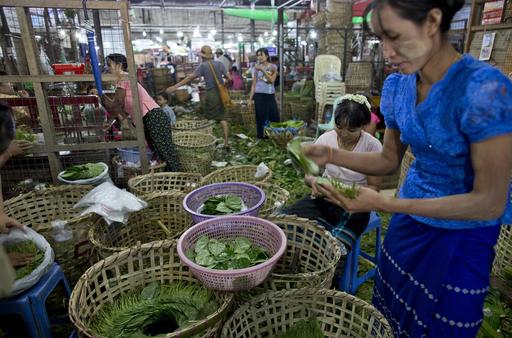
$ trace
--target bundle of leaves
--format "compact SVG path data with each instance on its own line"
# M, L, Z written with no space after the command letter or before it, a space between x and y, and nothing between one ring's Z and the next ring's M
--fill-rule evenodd
M43 262L44 258L44 252L37 247L34 242L28 240L26 241L22 241L4 244L5 251L9 254L12 253L25 254L34 255L30 263L26 265L15 268L16 275L16 279L21 279L28 275L33 271Z
M270 124L270 128L299 128L303 126L305 124L304 121L298 120L287 120L289 121L279 122L271 122Z
M316 181L317 183L323 185L331 185L339 192L346 197L351 198L349 199L354 199L357 197L358 191L358 187L357 187L354 182L351 186L343 183L333 178L316 177Z
M18 140L24 141L33 142L36 140L36 135L30 131L26 128L23 128L23 126L21 126L17 128L16 131L15 139Z
M301 320L288 329L287 331L283 333L278 334L273 338L323 338L324 334L321 328L320 323L316 317L311 317L306 320Z
M511 288L512 286L512 266L505 266L503 270L503 274L507 283Z
M146 337L167 334L186 327L197 321L202 319L213 313L219 306L214 299L211 291L199 285L179 282L168 285L161 285L156 281L141 289L122 295L110 305L106 307L99 312L93 325L93 330L99 334L111 338L132 337Z
M66 169L62 175L62 178L69 181L73 181L77 180L93 178L99 176L103 172L104 168L103 164L95 163L88 163L84 165L76 165Z
M512 337L512 311L503 300L499 290L495 289L491 289L485 300L484 307L484 320L481 327L481 333L486 337Z
M224 195L222 196L216 196L208 198L205 202L204 206L201 210L201 213L207 215L226 215L240 212L242 209L243 203L242 199L238 196L234 195Z
M242 237L235 238L232 240L224 240L210 239L205 236L201 236L197 241L194 249L186 251L186 256L197 264L208 268L220 270L228 270L241 269L251 267L261 263L269 259L270 255L266 250L253 244L249 239Z
M319 175L319 168L317 164L307 157L304 154L301 148L301 143L302 143L300 139L294 139L288 143L287 148L288 153L295 167L302 172L307 175Z

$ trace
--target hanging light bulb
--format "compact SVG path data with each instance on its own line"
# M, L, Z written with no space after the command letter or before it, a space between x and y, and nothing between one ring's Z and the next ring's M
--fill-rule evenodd
M182 31L178 31L177 33L177 37L180 38L184 36L183 32Z
M146 31L143 31L142 34L143 37L146 37L147 35Z
M59 31L59 35L62 39L63 38L66 36L66 31L62 29L60 29Z
M269 34L266 30L264 33L265 38L266 36L267 38Z
M164 34L164 30L162 29L161 28L159 32L161 36L162 35Z
M312 30L310 33L310 37L313 39L316 39L317 38L317 34L316 31Z
M240 35L238 37L238 42L243 42L243 37L244 36Z
M210 32L211 35L214 36L215 36L217 32L216 31L215 29L212 29Z
M273 30L272 33L273 36L277 36L277 31L275 30Z

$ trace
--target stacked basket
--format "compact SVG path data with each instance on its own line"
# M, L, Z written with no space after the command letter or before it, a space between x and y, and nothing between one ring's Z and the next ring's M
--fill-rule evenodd
M81 336L90 337L99 337L98 333L93 330L94 323L105 308L111 305L118 296L146 286L153 282L168 284L178 282L184 282L198 285L198 281L192 275L186 266L182 265L176 253L176 241L157 241L125 250L117 253L99 262L86 271L72 291L69 306L69 316ZM219 305L218 309L206 317L184 328L165 335L169 338L174 337L211 337L215 335L224 319L232 300L232 295L225 293L213 292L213 298Z
M129 190L134 194L140 196L155 192L174 191L189 192L191 191L200 185L202 175L195 173L173 172L165 172L163 173L152 173L131 178L128 182Z
M314 115L315 111L315 102L313 98L305 97L297 100L290 101L290 105L293 119L305 121L307 124L311 120Z
M189 172L198 173L205 175L210 171L211 163L213 160L215 152L216 139L213 135L195 132L178 132L173 134L173 139L183 172Z
M177 237L192 224L192 220L189 214L184 210L182 202L185 194L180 192L157 192L143 196L149 206L141 210L130 215L129 219L127 224L107 224L103 218L98 218L89 231L89 239L94 246L100 258L104 258L138 244L164 239L172 239Z
M173 132L198 132L208 134L213 134L213 127L215 123L214 121L206 120L179 120L172 126Z
M285 189L273 184L265 182L255 182L253 184L261 189L265 192L265 202L262 208L260 209L259 214L260 217L265 217L271 215L279 210L285 205L289 198L289 192Z
M55 259L62 267L70 283L74 284L79 277L89 266L90 252L91 246L88 240L87 232L94 219L91 215L79 216L79 210L73 208L76 203L91 190L92 186L74 185L65 185L57 187L26 193L5 201L4 210L7 215L32 228L44 236L51 245L55 253ZM61 242L54 241L51 222L57 220L68 221L66 226L73 234L73 238L67 241Z
M203 178L201 182L202 185L207 185L215 183L230 182L244 182L248 183L261 182L267 182L271 179L272 175L272 171L270 170L262 177L256 177L257 167L256 165L239 165L237 166L231 166L215 170Z
M361 92L366 93L370 93L371 86L372 82L373 73L372 64L368 62L360 62L356 63L349 63L347 69L346 75L345 77L346 93L351 94L359 93Z

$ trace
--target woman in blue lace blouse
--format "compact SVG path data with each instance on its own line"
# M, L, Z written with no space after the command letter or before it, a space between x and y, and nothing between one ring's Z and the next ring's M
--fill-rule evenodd
M382 151L377 153L354 153L318 145L305 147L305 153L320 164L331 163L362 173L375 176L392 174L398 169L406 147L410 146L416 158L412 164L397 198L384 196L373 190L361 187L356 199L347 199L329 186L317 187L327 199L352 212L382 211L394 213L387 232L376 274L373 302L393 327L396 337L474 337L481 326L483 302L489 287L489 276L500 225L512 222L512 208L510 200L510 175L512 167L512 83L498 70L467 55L460 56L445 38L453 15L463 6L464 0L376 0L374 4L371 22L374 32L381 37L385 57L400 72L387 77L382 93L381 106L387 127Z

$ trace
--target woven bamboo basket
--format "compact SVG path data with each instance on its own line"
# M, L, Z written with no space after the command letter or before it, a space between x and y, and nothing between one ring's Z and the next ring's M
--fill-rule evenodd
M315 111L315 101L310 98L302 98L296 101L291 101L290 104L293 119L305 121L306 123L310 121L314 115Z
M54 250L56 260L61 266L64 271L69 282L73 285L89 266L91 246L87 236L88 231L93 222L93 215L79 216L80 210L72 208L78 201L91 190L92 186L72 185L64 185L39 191L33 191L5 201L4 206L5 213L25 225L30 226L46 238ZM67 228L73 232L73 239L65 242L57 242L53 239L51 222L55 220L62 220L67 221Z
M213 135L213 127L216 121L204 120L178 120L172 127L173 131L178 132L198 132Z
M265 127L264 130L265 135L270 138L275 145L279 147L286 148L287 144L294 138L298 136L303 136L305 132L306 127L306 123L303 123L301 127L295 128L287 127L289 128L274 128L270 126Z
M91 329L101 310L112 303L118 296L140 287L143 287L153 282L159 282L165 284L176 282L199 283L192 275L186 266L182 265L177 254L176 241L157 241L128 249L115 254L97 263L86 271L80 279L72 292L69 304L69 315L72 322L81 336L88 337L101 337ZM232 301L232 295L219 292L213 292L213 296L219 307L214 313L186 328L167 334L165 338L178 337L188 337L200 334L195 337L214 337L220 324L224 319Z
M141 196L151 193L156 192L173 191L190 192L200 185L201 175L196 173L170 172L165 172L163 173L152 173L131 178L128 182L129 190L136 195Z
M262 189L265 193L266 198L265 202L263 206L259 211L259 217L266 217L274 213L286 204L290 196L289 192L285 189L277 185L266 182L257 182L253 184Z
M247 101L249 97L248 94L244 93L246 92L242 90L230 90L229 93L230 97L232 101Z
M391 327L381 313L371 305L360 299L340 291L324 289L297 289L293 290L272 291L261 295L239 307L226 322L222 331L222 338L242 338L271 337L283 332L301 320L305 320L313 316L317 318L325 337L360 337L393 338L393 333Z
M237 294L235 303L240 304L270 290L275 290L306 288L330 288L341 255L341 251L338 242L331 233L314 221L290 215L272 215L264 218L277 225L285 232L287 239L287 247L285 253L278 262L271 275L264 283L251 290Z
M236 124L241 124L243 123L241 113L242 110L247 108L247 104L242 102L244 101L232 101L232 104L228 107L225 108L229 121Z
M258 179L255 176L257 169L257 165L240 165L236 166L231 166L223 168L218 169L212 172L203 178L200 185L207 185L215 183L232 182L243 182L247 183L262 182L267 182L271 179L272 175L272 171L270 169L264 177Z
M400 173L397 187L397 191L399 191L407 175L407 173L412 163L415 159L415 158L410 148L408 147L405 153L401 163Z
M502 225L500 234L496 247L495 245L496 256L494 260L493 266L492 273L501 279L506 281L503 271L505 267L512 267L512 225Z
M157 192L143 196L149 206L141 210L130 215L127 224L116 224L108 225L103 218L98 218L89 231L89 238L101 259L141 243L146 243L163 239L173 239L177 237L192 224L192 220L190 216L183 207L183 199L186 194L181 192Z
M132 178L142 174L142 168L138 167L132 167L124 165L118 156L114 156L112 159L112 163L117 170L117 179L118 179L117 183L119 183L119 179L121 179L123 184L125 184ZM166 163L164 162L162 163L158 163L153 165L149 168L152 173L157 173L165 171Z
M211 163L214 157L215 151L216 139L213 135L195 132L178 132L173 134L173 139L183 171L188 172L198 173L205 175L210 171Z
M254 108L254 104L250 106L244 105L241 106L240 113L241 121L245 128L249 130L254 131L256 130L256 117Z

